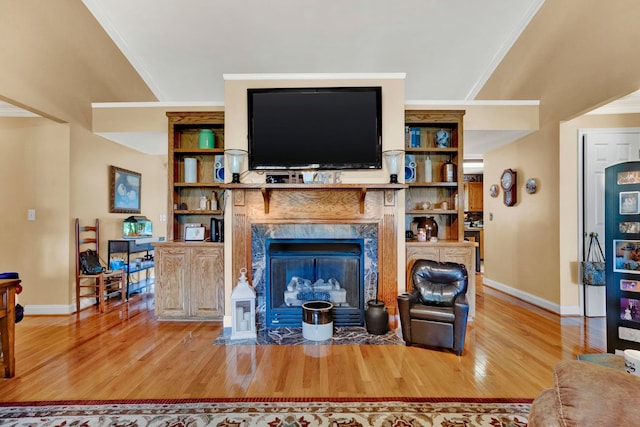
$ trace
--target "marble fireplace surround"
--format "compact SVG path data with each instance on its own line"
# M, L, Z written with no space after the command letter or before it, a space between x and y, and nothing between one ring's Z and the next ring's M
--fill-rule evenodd
M312 239L316 240L325 239L339 240L344 239L363 239L364 270L363 293L365 302L376 297L376 282L371 280L372 274L378 274L377 229L377 224L373 223L338 224L270 224L253 224L251 228L252 240L252 282L257 294L257 306L256 310L259 326L267 323L265 316L267 303L266 298L267 287L265 246L267 239Z
M391 184L228 184L225 186L232 190L232 269L237 272L242 268L247 268L250 280L256 289L258 296L257 314L259 324L263 319L265 307L264 290L264 239L268 237L361 238L365 239L365 273L378 272L378 298L384 301L393 323L396 312L396 298L398 294L398 261L397 192L404 186ZM365 302L375 296L375 290L369 286L365 291Z

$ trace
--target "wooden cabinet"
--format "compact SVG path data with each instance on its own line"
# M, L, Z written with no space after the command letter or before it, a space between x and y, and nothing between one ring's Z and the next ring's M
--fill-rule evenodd
M154 243L157 281L155 291L155 312L157 317L161 319L178 318L197 318L222 320L224 313L224 245L219 243L173 242Z
M405 110L405 121L406 140L405 147L405 183L409 186L406 193L405 222L409 228L415 217L425 216L434 218L438 225L438 239L450 241L464 241L463 217L464 213L462 200L463 184L462 158L463 152L463 119L464 111L456 110L449 111L423 110ZM446 139L446 144L438 144L442 139Z
M483 211L483 182L468 182L464 184L465 190L465 206L464 210L468 212L479 212Z
M462 242L441 242L435 243L407 242L406 246L407 272L407 291L411 290L411 282L410 271L415 261L419 259L428 259L441 262L455 262L460 264L464 264L467 270L469 280L467 294L467 298L469 302L469 316L471 320L475 314L475 294L476 248L477 242Z
M224 112L169 112L167 114L169 125L168 164L168 209L167 232L167 240L179 240L184 238L184 225L188 223L199 223L206 227L206 237L213 235L211 228L212 218L222 218L223 192L220 186L224 181ZM200 148L199 141L200 134L202 130L206 132L211 131L213 135L215 148ZM202 196L209 200L209 204L201 207ZM217 200L217 206L211 206L211 199ZM195 167L195 174L187 173Z

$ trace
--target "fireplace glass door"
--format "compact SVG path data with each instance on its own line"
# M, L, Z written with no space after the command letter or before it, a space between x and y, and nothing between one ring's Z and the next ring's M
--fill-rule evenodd
M301 326L302 318L302 304L308 301L331 301L334 306L333 318L335 326L364 325L363 241L359 239L322 240L312 239L270 239L266 244L267 253L266 290L267 303L266 312L267 326Z

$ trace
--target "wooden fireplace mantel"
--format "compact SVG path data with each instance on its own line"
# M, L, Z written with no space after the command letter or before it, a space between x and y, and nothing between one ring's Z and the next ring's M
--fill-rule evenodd
M404 184L315 184L267 184L236 184L231 183L221 185L221 188L234 189L258 189L261 191L264 203L264 210L265 214L269 214L269 209L272 192L277 191L342 191L347 190L354 191L358 191L360 195L360 213L364 215L365 207L365 202L367 190L400 190L408 187Z
M232 253L232 267L234 272L246 267L251 273L252 257L252 224L354 224L363 223L378 224L378 298L384 301L391 315L395 315L396 299L398 292L398 219L397 192L407 187L403 184L233 184L229 183L221 186L232 191L232 225L231 229Z

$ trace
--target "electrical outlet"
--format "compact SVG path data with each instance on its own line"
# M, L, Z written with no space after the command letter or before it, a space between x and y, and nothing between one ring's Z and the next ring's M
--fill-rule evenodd
M36 213L35 209L28 209L27 216L27 220L30 221L35 221L36 219Z

